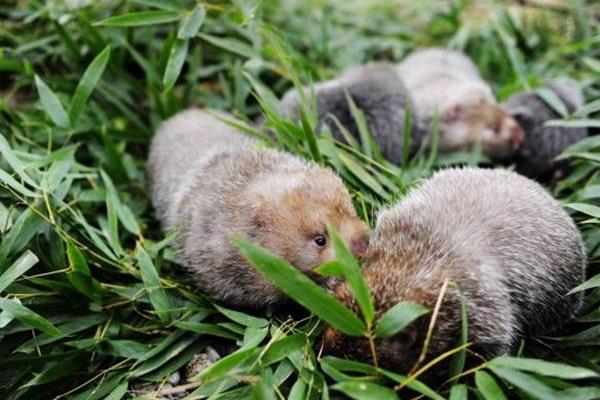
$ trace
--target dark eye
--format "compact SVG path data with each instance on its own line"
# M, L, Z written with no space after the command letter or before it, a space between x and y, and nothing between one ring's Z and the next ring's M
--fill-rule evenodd
M490 129L494 131L497 134L499 134L502 128L500 123L498 122L494 122L496 123L491 124Z
M315 244L320 247L322 247L326 245L327 241L326 237L323 235L317 235L314 239Z

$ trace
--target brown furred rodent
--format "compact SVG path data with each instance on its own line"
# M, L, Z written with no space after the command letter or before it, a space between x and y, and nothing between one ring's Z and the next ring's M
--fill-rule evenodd
M586 260L582 238L573 221L555 200L538 184L514 172L499 170L465 168L445 170L437 173L393 207L380 213L367 253L364 274L374 302L378 317L398 302L407 301L419 303L432 310L445 280L450 282L441 304L426 356L429 360L459 345L461 326L461 292L464 296L468 318L468 338L472 350L488 358L509 351L519 337L526 335L544 335L554 333L574 317L582 302L581 293L570 295L566 293L584 281ZM376 355L381 366L405 373L412 369L421 352L432 313L416 321L405 330L393 336L376 340ZM367 339L344 336L333 328L327 327L323 339L325 352L357 360L373 362ZM358 313L358 308L347 285L342 282L333 289L334 295Z
M521 147L523 140L523 133L518 123L498 106L490 87L481 77L474 63L464 53L440 48L429 48L414 52L397 65L397 73L403 81L414 104L419 122L419 128L429 134L428 140L431 140L431 126L436 114L439 118L440 136L439 150L443 152L471 149L477 142L481 143L482 152L495 161L505 159L512 155Z
M359 257L366 251L368 238L365 224L357 217L347 190L338 176L329 169L280 151L257 147L254 140L242 134L218 118L232 119L228 115L194 109L181 112L163 123L153 139L148 160L148 168L154 205L164 230L177 229L175 244L189 270L193 273L200 288L211 297L233 306L255 309L285 301L285 296L244 259L231 242L231 237L238 236L251 240L283 258L302 271L309 272L315 267L334 258L335 254L326 232L326 223L330 223L341 235L346 244Z

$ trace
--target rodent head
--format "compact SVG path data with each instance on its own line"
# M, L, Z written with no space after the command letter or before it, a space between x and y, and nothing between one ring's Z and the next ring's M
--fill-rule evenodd
M483 153L494 159L506 159L520 149L524 141L524 133L518 122L496 105L483 98L479 98L473 102L454 104L440 112L440 149L444 151L469 150L476 142L480 141Z
M445 279L451 267L445 265L448 260L441 261L445 266L438 268L434 266L437 257L428 246L410 238L421 235L418 231L409 227L406 223L391 218L387 217L379 218L367 255L363 271L370 292L373 298L377 321L388 310L400 302L406 301L420 304L430 310L434 309ZM375 339L375 350L378 362L381 367L407 374L414 367L422 350L432 313L419 317L403 330L392 336ZM461 304L455 287L448 286L445 292L426 355L427 359L451 349L457 345L460 329L461 313ZM323 345L325 353L369 363L374 362L367 338L346 336L332 327L326 327L323 337ZM333 295L359 316L360 310L347 283L343 282L335 286L332 291Z
M335 250L326 230L328 223L337 231L347 246L358 259L365 255L368 245L368 232L365 224L358 218L347 190L339 178L330 170L315 165L307 165L306 169L271 173L259 178L259 182L248 196L251 209L247 235L252 240L280 256L300 270L307 272L324 263L335 259Z

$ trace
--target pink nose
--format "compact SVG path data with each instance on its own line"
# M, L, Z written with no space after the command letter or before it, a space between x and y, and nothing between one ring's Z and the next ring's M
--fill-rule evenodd
M352 241L351 246L351 251L355 258L360 259L364 258L366 254L368 247L369 243L369 239L368 235L362 235Z
M514 149L516 150L520 148L523 144L525 137L524 138L524 133L520 126L519 127L516 123L511 129L511 143Z

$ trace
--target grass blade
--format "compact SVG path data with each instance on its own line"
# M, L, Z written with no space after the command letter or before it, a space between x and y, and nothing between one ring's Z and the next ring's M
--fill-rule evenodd
M111 50L110 45L107 45L101 53L98 54L90 64L84 73L77 87L70 104L68 115L71 126L73 126L77 120L82 109L101 77L109 60Z
M68 128L69 124L69 119L60 101L56 95L39 76L35 75L35 81L38 93L44 109L55 125L61 128Z
M342 332L354 336L362 336L366 331L366 327L353 312L336 299L332 297L323 289L301 272L280 258L271 254L262 248L242 239L235 239L234 243L239 247L243 255L268 279L294 300Z

